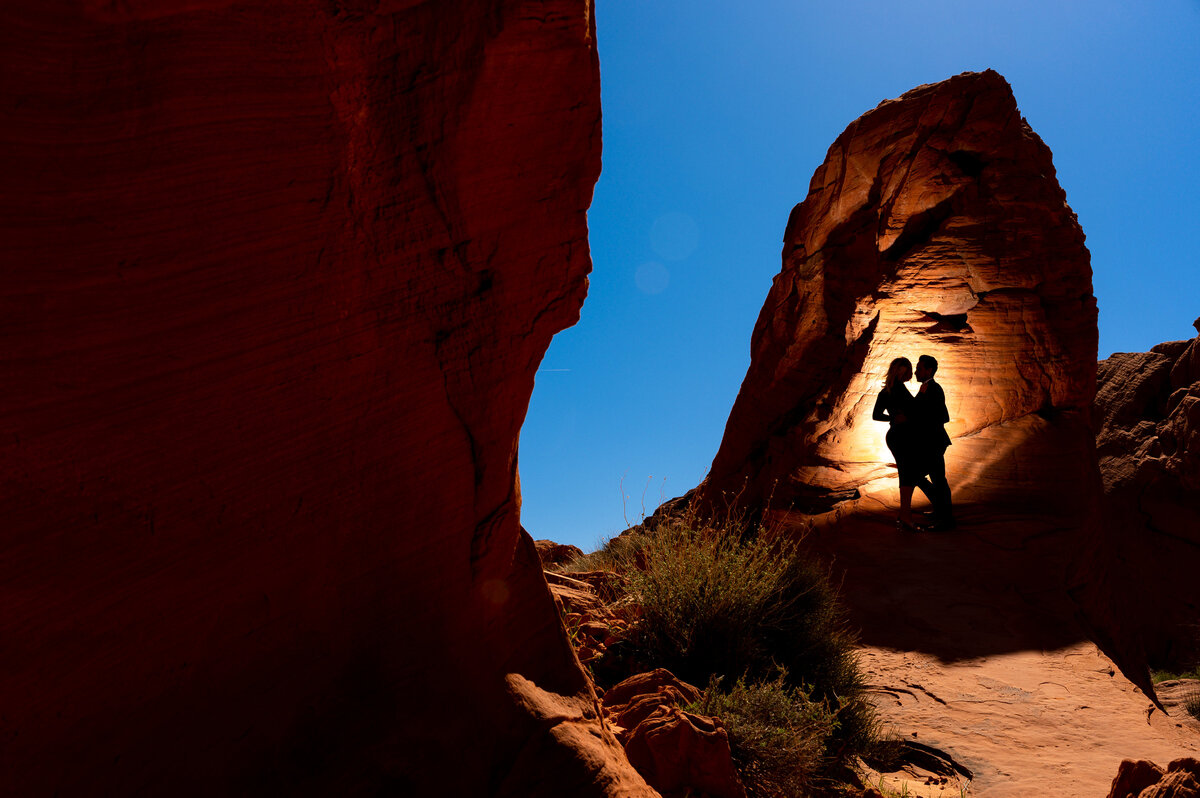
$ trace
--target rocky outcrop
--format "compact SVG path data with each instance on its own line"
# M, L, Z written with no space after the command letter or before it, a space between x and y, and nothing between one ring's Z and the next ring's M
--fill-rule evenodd
M708 477L697 493L707 507L736 505L823 512L858 498L857 508L895 504L895 477L884 441L885 425L871 421L872 407L891 359L929 354L937 358L950 410L948 470L958 503L1035 512L1075 527L1094 510L1098 486L1088 412L1093 393L1097 336L1089 257L1082 232L1055 178L1050 151L1022 118L1007 82L991 70L917 88L894 100L884 102L846 128L813 176L807 198L791 212L784 239L783 262L752 334L751 362Z
M1126 760L1121 763L1107 798L1200 798L1200 761L1188 757L1172 761L1165 770L1154 763L1146 760Z
M1137 798L1143 790L1157 784L1165 776L1165 771L1155 763L1145 760L1122 760L1109 793L1109 798Z
M604 694L603 706L627 752L630 761L651 785L668 797L700 795L716 798L745 798L745 790L734 768L728 735L720 720L686 711L685 707L699 700L702 692L695 687L679 680L665 668L635 675L615 685Z
M646 780L667 798L687 798L698 795L714 798L745 798L746 794L733 765L727 733L718 719L699 715L670 707L662 707L644 720L630 734L625 749L631 763Z
M590 267L585 214L600 167L599 87L592 5L584 0L128 0L6 4L0 11L4 257L0 451L0 638L0 791L5 794L650 795L601 723L595 697L562 631L532 541L520 534L515 452L537 366L553 334L576 320Z
M564 574L547 571L545 576L559 609L559 613L581 663L594 668L600 664L597 660L608 653L609 648L624 638L631 624L640 614L640 608L626 597L618 598L625 590L626 578L615 573L604 571ZM619 667L619 663L611 663L612 667Z
M1200 492L1200 338L1159 344L1146 353L1118 353L1099 363L1095 415L1097 423L1096 444L1104 482L1106 543L1113 566L1109 588L1130 612L1123 616L1119 633L1142 646L1149 661L1159 667L1188 669L1200 663L1200 630L1195 627L1200 608Z
M543 567L562 565L583 556L583 551L576 546L568 544L559 544L550 540L536 540L535 545Z

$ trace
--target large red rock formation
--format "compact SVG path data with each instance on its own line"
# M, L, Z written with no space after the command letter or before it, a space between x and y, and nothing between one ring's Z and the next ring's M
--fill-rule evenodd
M1050 151L1022 118L1007 82L994 71L963 74L937 84L921 86L870 111L845 129L815 173L806 199L792 211L785 234L782 271L777 275L752 335L751 362L709 476L698 491L701 502L822 512L855 497L859 508L895 504L895 477L884 441L885 425L871 421L871 411L889 362L896 356L935 355L950 409L948 471L958 503L1034 512L1075 525L1099 491L1087 414L1094 390L1097 314L1083 234L1055 178Z
M1113 564L1108 590L1117 596L1116 602L1126 609L1118 633L1141 648L1150 662L1167 668L1189 668L1200 663L1200 630L1195 627L1200 610L1200 478L1200 337L1157 345L1146 353L1118 353L1099 363L1095 415L1098 427L1096 440L1105 493L1105 527L1109 561Z
M293 794L582 795L647 793L598 719L596 700L562 632L531 541L519 533L516 446L537 366L553 334L577 318L589 267L585 214L600 165L598 66L591 3L582 0L51 0L0 9L4 255L0 384L0 601L0 792L7 794Z

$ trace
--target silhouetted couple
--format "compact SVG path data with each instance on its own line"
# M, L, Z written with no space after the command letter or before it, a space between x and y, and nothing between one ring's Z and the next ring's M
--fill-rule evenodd
M894 457L899 477L901 504L897 525L908 531L949 530L955 527L950 489L945 474L945 451L951 442L943 426L949 421L944 392L934 379L938 366L937 361L929 355L922 355L918 360L915 375L921 385L916 395L911 394L905 385L914 375L911 362L906 358L896 358L890 364L883 388L878 397L872 419L891 423L885 441ZM933 505L933 527L917 525L913 519L911 505L914 490L918 486Z

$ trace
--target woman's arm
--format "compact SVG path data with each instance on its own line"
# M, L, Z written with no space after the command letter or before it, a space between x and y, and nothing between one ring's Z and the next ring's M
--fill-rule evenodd
M876 421L892 421L887 411L888 407L887 391L881 391L878 396L874 408L872 418Z

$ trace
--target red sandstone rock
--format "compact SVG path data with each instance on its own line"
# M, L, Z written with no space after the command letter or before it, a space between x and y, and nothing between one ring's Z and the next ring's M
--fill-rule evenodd
M578 659L582 664L587 665L606 652L607 647L615 640L614 634L625 628L625 623L605 603L589 583L566 575L547 571L545 574Z
M1144 760L1126 760L1121 763L1107 798L1200 798L1200 761L1190 757L1172 761L1166 771L1152 762Z
M520 535L515 452L537 366L553 334L576 320L590 267L585 214L600 166L598 67L591 5L583 0L350 0L84 0L6 4L0 12L0 92L5 110L0 360L0 603L0 792L7 794L224 794L651 795L600 722L593 692L564 637L531 540Z
M1119 766L1117 775L1114 780L1107 798L1135 798L1146 788L1158 783L1165 774L1164 770L1152 762L1144 760L1123 760Z
M727 733L718 720L689 713L673 707L660 707L632 731L626 744L626 752L631 763L650 784L666 796L702 795L714 798L744 798L745 792L733 766Z
M550 540L536 540L535 545L541 562L544 567L563 564L584 555L582 550L573 545L556 543Z
M608 716L618 727L617 736L624 743L628 743L629 736L640 723L661 707L684 707L699 700L703 694L699 689L678 679L668 670L660 668L653 671L637 674L626 679L606 691L603 698L603 706Z
M1097 421L1096 441L1105 492L1105 543L1111 568L1104 586L1124 612L1115 612L1111 633L1127 646L1141 649L1148 660L1162 667L1191 667L1200 650L1194 626L1200 608L1200 583L1195 576L1200 565L1200 366L1196 362L1200 338L1157 345L1148 353L1117 353L1099 364L1094 414Z
M652 671L637 674L626 679L606 691L604 695L604 705L609 708L625 703L640 695L665 693L681 700L685 704L699 700L702 694L699 689L678 679L667 669L659 668Z
M1087 415L1094 389L1096 309L1083 234L1057 182L1049 150L1023 120L1006 81L990 70L919 87L866 113L839 136L813 177L807 198L792 211L784 238L783 262L752 335L751 362L708 477L698 490L699 501L718 508L731 499L744 506L824 511L847 499L863 496L895 506L895 477L884 441L886 426L870 418L888 363L896 356L935 355L950 409L948 471L959 505L1013 506L1077 524L1093 510L1098 487Z
M714 798L744 796L744 790L734 768L727 733L719 720L686 712L682 708L699 700L702 694L699 689L676 678L670 671L662 668L628 677L604 693L603 705L606 715L615 724L618 737L624 745L630 761L652 786L667 795L706 795Z
M1148 787L1139 794L1138 798L1200 798L1200 780L1190 773L1180 771L1176 772L1170 772L1159 782L1155 785Z
M1200 760L1194 757L1183 757L1170 762L1167 768L1167 772L1187 772L1200 779Z

